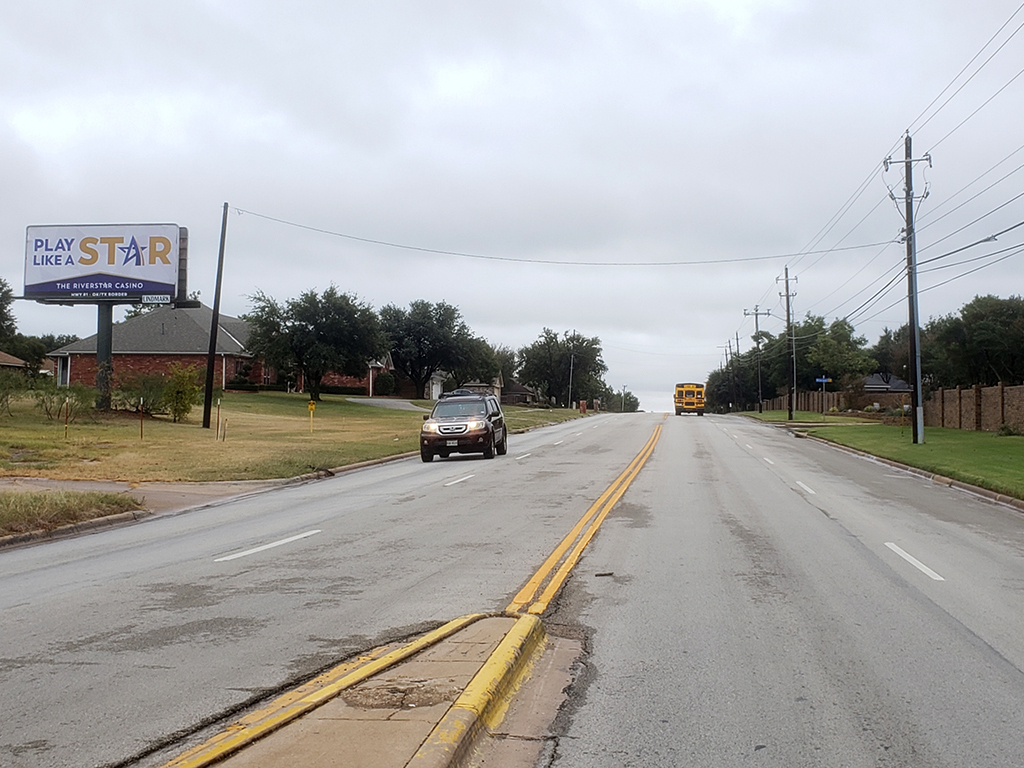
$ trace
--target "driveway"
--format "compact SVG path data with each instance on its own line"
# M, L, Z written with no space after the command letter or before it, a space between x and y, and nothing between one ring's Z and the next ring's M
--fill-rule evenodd
M416 405L407 400L385 398L365 397L351 397L346 399L350 402L386 408L427 412L430 410Z

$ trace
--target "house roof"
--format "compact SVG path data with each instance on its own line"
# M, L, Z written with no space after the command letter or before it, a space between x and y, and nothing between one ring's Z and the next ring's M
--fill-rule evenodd
M0 351L0 366L7 367L16 367L21 368L26 365L26 361L25 361L7 353Z
M515 380L511 380L509 384L503 387L503 391L507 394L519 394L537 396L536 391L526 386Z
M205 354L209 351L210 328L212 321L212 309L204 304L197 308L162 307L113 325L112 334L112 351L116 354ZM243 319L223 315L219 315L216 354L248 355L245 346L249 333L248 325ZM71 354L96 354L98 336L94 335L64 346L48 354L52 356L65 356Z
M913 390L908 383L893 375L885 376L879 372L865 378L864 383L864 388L866 392L910 392Z

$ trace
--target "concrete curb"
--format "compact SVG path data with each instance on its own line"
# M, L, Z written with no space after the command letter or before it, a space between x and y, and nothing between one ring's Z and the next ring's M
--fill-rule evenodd
M499 722L507 706L509 697L513 695L532 666L538 651L542 650L547 638L542 622L535 616L527 614L520 617L477 674L423 743L405 768L449 768L458 765L468 755L481 731Z
M161 768L204 768L220 761L308 713L339 695L343 691L432 646L479 620L494 614L471 614L454 620L389 653L354 666L350 663L342 664L299 689L303 694L297 697L294 692L282 695L266 706L233 724L217 735L164 764Z
M813 440L833 448L855 455L873 460L891 467L899 469L923 478L940 485L968 492L994 502L1010 506L1024 513L1024 500L1004 495L984 488L960 481L954 480L945 476L872 454L818 437L804 434L803 437Z
M15 534L0 536L0 549L11 546L47 539L58 539L100 528L137 521L152 514L146 510L141 509L68 524L50 530L40 531L32 531L20 534Z
M65 525L51 530L30 531L25 533L0 536L0 549L51 539L60 539L91 531L99 528L110 527L125 523L136 522L145 518L179 514L242 499L288 486L330 477L350 471L418 456L418 452L407 452L400 454L379 458L287 478L276 479L276 484L260 489L197 503L180 509L157 512L144 508L130 512L121 513Z

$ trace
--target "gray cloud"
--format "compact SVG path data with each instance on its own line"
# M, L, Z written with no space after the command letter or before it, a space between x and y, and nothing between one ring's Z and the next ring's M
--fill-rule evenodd
M0 274L20 291L25 225L168 220L190 227L193 287L211 302L221 203L335 232L429 248L533 260L635 262L746 258L896 239L903 222L886 195L903 187L898 169L872 180L839 223L816 239L890 149L901 154L900 134L1013 12L1011 5L972 7L950 2L828 4L778 0L663 2L391 3L33 3L0 9L0 154L5 172ZM722 361L721 346L738 334L745 349L754 327L743 308L779 306L776 279L787 260L797 278L796 311L834 316L849 312L876 289L869 286L903 257L898 247L716 265L660 267L576 267L481 261L370 245L232 213L229 225L223 311L239 315L256 288L282 299L332 282L378 306L421 298L458 304L472 327L493 342L517 347L533 341L544 326L602 337L611 384L639 391L644 407L666 409L673 381L702 378ZM937 143L934 167L915 179L933 184L921 217L1020 145L1017 114L1023 80L1015 83L944 141L943 137L1016 74L1021 34L913 138L920 153ZM954 312L976 293L1020 293L1020 260L1010 260L921 295L924 316ZM18 303L15 314L24 333L93 332L96 311ZM923 248L1015 195L1015 176L921 232ZM931 250L940 253L1023 219L1020 205L1009 207ZM900 305L855 323L870 338L905 321L905 307ZM952 270L921 278L925 289L958 273ZM763 327L778 334L782 320L769 317ZM1006 163L988 184L1023 160Z

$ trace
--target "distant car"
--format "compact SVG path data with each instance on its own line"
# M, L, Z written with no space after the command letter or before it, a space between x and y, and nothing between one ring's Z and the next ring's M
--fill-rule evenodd
M436 403L431 414L425 417L420 436L420 454L423 462L431 462L435 455L445 458L454 453L482 453L485 459L491 459L496 454L504 456L507 452L507 431L503 413L497 398L492 395L477 394L464 390L457 390Z

